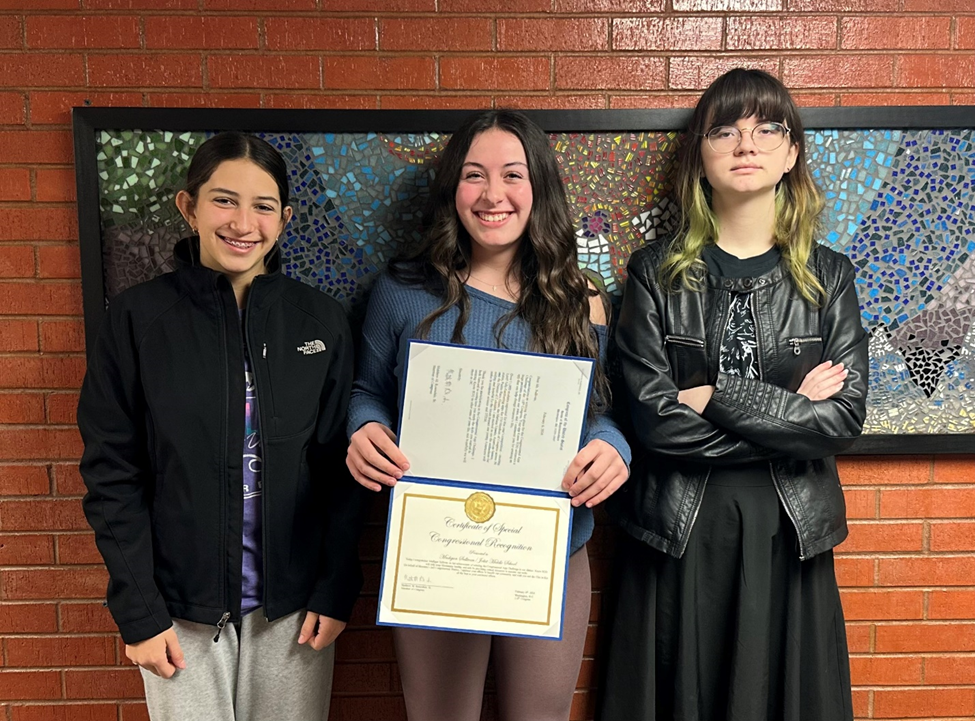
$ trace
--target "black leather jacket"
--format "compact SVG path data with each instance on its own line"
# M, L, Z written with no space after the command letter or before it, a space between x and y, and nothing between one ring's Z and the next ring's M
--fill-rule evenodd
M834 547L847 536L844 499L832 455L848 447L863 429L867 385L868 337L861 325L852 264L845 256L818 245L808 261L827 292L825 302L817 308L798 295L784 261L768 274L757 278L720 278L700 272L701 291L680 288L669 293L660 283L659 268L666 254L666 243L657 241L632 254L616 338L632 418L635 460L629 482L611 499L610 512L628 533L657 549L677 557L683 554L704 494L711 467L768 460L776 490L797 531L800 556L803 560ZM718 352L733 292L752 293L762 380L737 377L718 372ZM814 402L796 392L807 372L825 359L844 364L849 372L842 390L829 400ZM677 400L678 390L709 384L716 388L702 416Z

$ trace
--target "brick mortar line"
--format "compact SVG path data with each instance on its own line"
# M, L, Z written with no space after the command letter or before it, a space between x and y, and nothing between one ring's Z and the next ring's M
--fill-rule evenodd
M975 586L966 585L958 586L886 586L882 587L840 586L841 592L857 593L878 595L893 591L899 591L925 594L925 598L930 598L930 594L939 592L958 593L970 593L975 592ZM863 619L863 622L872 622L894 620L908 622L912 619ZM938 619L926 617L918 620L937 621L964 620L962 619Z
M485 87L471 87L463 89L439 89L435 87L391 90L380 88L361 88L349 89L312 87L283 90L261 86L223 86L207 89L201 85L176 87L146 86L135 88L131 86L112 86L86 89L95 92L125 92L159 94L186 94L201 93L205 95L261 93L278 95L367 96L391 97L398 96L415 96L420 93L439 96L499 94L496 89ZM970 95L975 91L975 87L957 86L920 86L909 88L892 85L883 85L872 87L856 87L832 88L816 86L798 86L791 89L792 94L836 95L841 99L843 95L894 93L898 91L907 94L929 93ZM618 97L646 96L657 97L677 95L698 97L705 88L652 88L643 90L615 87L551 87L552 92L564 94L608 94ZM195 106L109 106L96 107L132 107L201 109ZM66 124L39 124L38 130L59 129L70 129ZM545 92L535 89L513 90L513 94ZM33 126L0 126L0 130L5 129L31 129ZM51 88L32 88L51 93ZM956 107L969 107L968 102ZM825 106L810 105L805 107L813 108ZM64 203L52 200L50 204ZM64 92L78 92L78 90L67 90ZM45 205L49 204L46 200L40 202ZM64 165L60 162L51 165Z
M867 485L850 485L844 486L845 489L872 490L902 490L913 491L929 489L940 489L946 486L951 487L960 487L975 486L975 480L967 482L945 482L918 484Z
M31 633L27 634L12 634L8 633L0 634L1 638L9 638L12 636L19 640L34 638L44 640L51 640L65 638L78 638L101 637L105 638L118 637L118 632L100 631L95 631L91 632L54 632L46 634ZM21 665L14 668L26 668ZM41 669L47 667L37 667Z
M24 458L4 459L4 461L15 465L36 464L42 464L46 463L50 464L69 465L77 466L81 458L56 459L58 458L43 457L45 458L34 459ZM71 495L57 497L76 497ZM77 498L83 497L78 494Z
M49 529L40 528L38 529L18 529L8 530L0 529L0 536L7 537L47 537L69 536L86 537L90 536L93 531L89 528ZM61 565L94 565L89 563L83 564L63 564L56 562L49 564L26 564L31 566L44 565L56 566ZM41 496L27 499L33 501L58 500L49 497ZM0 496L0 503L6 500L11 500L10 496ZM59 499L74 503L75 499Z
M64 90L64 95L88 91L109 93L126 92L154 95L166 94L179 95L250 95L256 93L275 95L306 95L354 97L411 97L422 91L435 96L453 97L483 93L487 88L453 89L414 89L394 90L382 89L298 88L291 92L265 87L231 87L206 90L200 85L187 90L159 87L134 89L118 86L110 88L85 88ZM922 86L905 88L891 85L890 86L841 88L809 87L795 88L793 92L797 94L827 97L832 95L842 100L844 96L866 94L910 95L925 94L971 94L975 87L949 86ZM551 95L597 94L609 93L616 98L681 96L698 97L702 89L688 88L659 88L643 90L605 88L564 88L513 90L515 94L536 97ZM45 131L70 131L72 126L64 123L35 123L30 126L24 124L0 125L0 132L32 130ZM73 169L63 162L34 164L44 168ZM34 204L55 205L73 205L73 201L30 201ZM102 106L83 106L119 109L126 107L155 108L163 106L106 105ZM23 168L25 163L0 163L0 168ZM0 205L23 205L28 201L0 201ZM170 108L199 109L194 106L164 106ZM823 107L814 105L802 107Z
M506 10L492 11L480 14L467 10L450 11L442 10L294 10L256 10L252 11L178 8L169 10L148 8L138 10L123 8L90 9L80 8L76 10L60 9L12 10L0 10L0 16L39 17L68 17L79 18L128 17L139 15L158 17L285 17L332 19L359 18L430 18L483 17L557 19L587 17L601 18L608 17L630 18L667 17L737 17L745 13L759 17L788 17L791 11L785 10L773 11L687 11L665 10L661 13L612 10L549 11L531 10L522 12ZM795 11L807 16L833 16L840 15L887 16L890 11ZM928 16L928 12L894 11L912 17L916 15ZM945 14L951 11L936 11L931 14Z
M968 551L957 551L933 552L923 553L919 551L914 553L902 551L891 551L883 558L909 558L911 559L932 557L941 559L948 558L965 558L975 560L975 553ZM861 551L846 553L841 552L836 554L844 558L855 559L863 558L876 559L879 552L866 552Z
M786 58L802 57L851 58L866 56L937 55L954 58L960 56L971 57L971 49L891 47L885 48L793 48L776 47L709 50L705 48L671 49L625 49L575 50L521 49L492 51L488 49L479 51L446 49L401 50L367 49L357 50L238 48L212 48L191 46L143 49L139 48L93 48L68 46L30 49L0 49L0 56L70 55L99 57L112 56L121 58L153 55L180 56L200 54L207 57L314 56L351 56L430 57L430 53L449 54L453 57L540 56L555 52L561 57L626 57L633 55L656 57L699 57L703 59L723 58L727 56L770 56ZM21 86L1 87L0 92L16 92Z
M889 519L858 519L850 518L848 521L850 525L863 526L874 526L889 525ZM906 520L911 521L919 522L929 521L936 521L940 519L940 517L924 517L922 518L911 518ZM975 519L970 516L964 516L962 517L974 522L975 522ZM949 518L948 520L956 520L958 519ZM971 550L975 551L975 547Z
M11 387L5 387L1 390L5 392L38 393L77 393L80 388L75 386L52 389L48 388L40 389L28 386L23 388ZM58 426L75 427L75 424L65 423L4 423L0 422L6 429L11 429L16 426L19 429L30 427L39 428L44 428L52 426Z
M60 666L28 666L4 667L0 668L0 673L7 670L11 672L48 672L55 671L59 672L80 670L93 672L98 671L125 669L129 667L133 667L133 664L112 665L68 666L64 665ZM51 701L61 700L78 702L83 701L96 701L115 702L117 699L112 699L100 697L82 697L73 699L51 699ZM37 703L38 699L29 699Z
M76 570L101 570L105 569L105 563L86 563L82 564L51 564L26 566L18 565L7 565L0 567L4 571L30 571L42 569L45 570L57 570L61 569ZM101 601L105 599L102 595L91 599ZM84 600L84 597L72 597L76 600ZM49 601L58 599L43 599ZM32 600L30 599L16 599L19 600Z
M951 651L946 652L922 652L918 653L900 652L894 653L886 652L882 653L854 652L850 652L850 657L863 658L912 658L922 654L926 658L959 658L963 659L971 657L975 657L975 652Z
M44 352L36 350L20 351L12 351L4 350L0 352L0 358L8 357L13 358L57 357L83 355L83 351L50 351ZM39 392L44 392L44 390L31 387L12 387L0 386L0 392L22 391ZM0 316L0 323L7 317ZM63 390L71 390L69 389L60 389Z
M39 395L47 393L52 395L56 394L65 395L72 393L77 393L77 390L69 388L56 391L50 391L38 390L32 387L16 388L18 387L0 387L0 396L5 395L21 394L34 395ZM0 421L0 425L48 425L46 424L37 424L23 423L19 424ZM58 425L65 425L63 424L55 424Z
M916 626L922 627L943 626L971 626L973 619L947 619L943 620L937 619L895 619L893 620L881 620L857 621L845 622L854 625L868 625L886 628ZM941 653L948 653L973 654L975 651L971 651L955 650L956 651L941 651ZM919 653L928 653L926 652L910 652L904 651L903 653L907 655L913 655ZM872 654L877 653L874 651L869 652L861 652Z
M888 690L898 691L911 690L934 690L946 688L975 689L975 684L967 683L959 683L921 685L913 684L901 686L881 685L854 685L853 688L866 688L883 691ZM962 719L971 717L965 716L947 718L958 718ZM898 721L895 719L888 719L888 721ZM924 721L921 719L915 719L915 721Z
M506 10L491 11L480 14L472 11L420 10L314 10L257 10L253 11L179 8L173 9L80 8L76 10L60 9L44 9L30 10L18 9L0 10L0 17L11 16L24 18L39 17L169 17L270 18L274 17L306 19L389 18L405 19L420 18L516 18L560 19L567 18L658 18L737 17L785 19L796 17L857 17L874 18L903 17L907 18L975 16L975 10L875 10L736 10L681 10L665 9L661 12L628 12L619 10L543 11L534 10L521 12Z

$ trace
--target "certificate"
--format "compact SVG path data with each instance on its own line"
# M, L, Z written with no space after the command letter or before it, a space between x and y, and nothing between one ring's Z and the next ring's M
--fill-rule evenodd
M411 341L408 348L398 445L410 461L410 476L561 491L561 481L569 464L579 450L588 405L594 361L589 359L492 350Z
M384 563L378 623L508 635L525 635L560 639L570 524L569 497L520 493L400 480L393 489L389 515L387 557Z
M410 341L400 407L399 446L411 463L408 473L392 489L377 623L492 634L560 639L572 518L570 498L560 485L566 469L578 451L585 425L594 360Z

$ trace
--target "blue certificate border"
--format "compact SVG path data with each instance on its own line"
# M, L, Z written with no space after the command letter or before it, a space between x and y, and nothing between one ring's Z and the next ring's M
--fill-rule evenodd
M562 601L560 610L559 633L558 637L542 636L530 633L508 633L457 629L419 624L380 621L385 587L386 570L389 557L387 552L393 508L393 494L391 489L390 494L381 574L377 608L376 624L380 626L396 626L401 627L496 636L527 637L553 641L561 641L564 634L564 622L571 542L575 507L570 507L566 546L566 558L563 576ZM534 490L514 487L424 478L403 476L402 480L422 485L443 486L489 492L493 490L529 496L556 497L568 497L567 493Z

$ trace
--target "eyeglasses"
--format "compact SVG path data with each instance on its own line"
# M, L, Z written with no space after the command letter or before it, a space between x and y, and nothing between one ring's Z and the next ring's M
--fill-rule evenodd
M705 136L709 145L714 152L722 154L732 153L741 143L744 131L751 133L752 142L761 151L772 151L781 147L790 133L790 129L783 124L775 122L769 122L757 125L752 128L740 129L734 126L717 126L708 131Z

